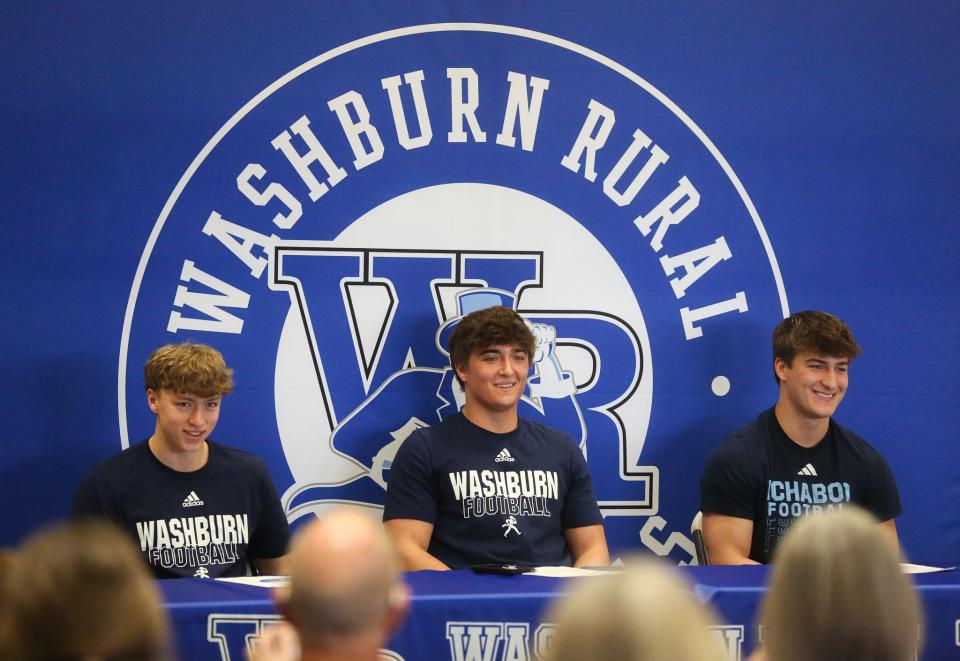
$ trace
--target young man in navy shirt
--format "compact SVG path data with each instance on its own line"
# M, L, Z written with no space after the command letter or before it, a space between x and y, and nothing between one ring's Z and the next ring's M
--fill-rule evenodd
M518 416L518 405L524 393L536 342L533 334L518 312L498 305L464 315L451 334L449 344L450 361L466 399L461 410L435 426L417 430L404 441L391 466L383 519L407 570L462 568L480 564L549 565L604 565L609 560L602 520L583 453L571 436Z
M219 352L207 345L188 343L164 346L154 351L145 366L146 399L157 420L152 436L97 465L80 483L74 498L73 515L108 518L129 532L157 578L238 576L251 574L254 568L264 574L284 574L284 555L291 534L275 488L264 463L254 455L212 442L209 438L218 422L223 396L233 391L232 373Z
M800 516L840 510L850 501L868 510L880 521L892 545L899 547L894 519L902 512L896 484L887 462L866 441L835 422L832 417L847 391L849 363L861 352L848 326L834 316L817 310L794 313L779 324L773 332L774 373L779 385L779 398L775 406L718 445L708 460L701 482L701 504L704 541L711 564L743 564L768 562L792 523Z

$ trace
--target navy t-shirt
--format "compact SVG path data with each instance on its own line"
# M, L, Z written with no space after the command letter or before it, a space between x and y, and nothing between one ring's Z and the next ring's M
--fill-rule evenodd
M248 558L276 558L285 554L290 532L277 492L263 462L254 455L208 441L209 455L207 463L197 471L181 472L170 469L154 456L146 442L135 445L96 466L81 482L74 496L73 513L74 517L95 516L110 519L131 535L157 578L239 576L251 574Z
M892 519L902 512L898 491L893 475L885 459L863 439L830 419L827 435L815 447L805 448L795 443L785 434L772 409L763 413L754 421L720 443L708 459L701 481L701 511L753 520L753 534L749 558L761 563L767 563L792 524L799 516L834 511L850 501L864 508L881 521Z
M435 426L416 431L402 443L389 472L384 519L416 519L434 524L428 552L452 568L462 568L485 563L535 565L570 565L572 556L563 536L563 530L603 523L586 463L578 446L569 435L521 418L516 430L500 435L478 427L460 413Z

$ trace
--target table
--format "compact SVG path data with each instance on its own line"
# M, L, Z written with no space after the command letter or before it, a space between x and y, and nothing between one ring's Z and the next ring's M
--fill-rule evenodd
M456 661L498 661L502 659L533 659L549 645L553 625L543 622L544 612L552 599L568 590L571 580L529 576L476 575L469 571L437 572L408 573L405 577L413 592L411 610L401 630L388 642L389 658L408 661L449 658ZM161 580L160 588L173 624L182 661L242 661L246 644L278 618L269 591L259 587L199 579ZM764 566L680 568L690 580L698 597L714 606L726 623L716 633L724 638L730 661L745 659L757 642L756 617L769 570ZM925 649L921 659L925 661L960 658L960 571L915 576L927 618Z

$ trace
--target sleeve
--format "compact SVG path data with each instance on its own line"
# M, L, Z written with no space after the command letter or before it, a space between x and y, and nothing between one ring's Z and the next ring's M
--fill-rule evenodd
M751 458L737 451L738 445L725 441L715 449L708 459L700 483L700 510L705 513L716 514L754 520L754 499L757 482Z
M869 478L868 487L869 500L863 503L864 507L874 515L880 521L886 521L902 514L902 507L896 482L888 463L881 454L877 453Z
M291 535L289 525L274 484L265 465L258 460L256 464L257 477L259 485L260 515L256 528L252 533L247 552L248 557L254 559L270 559L282 556L286 553Z
M603 520L598 504L586 460L573 439L567 437L570 457L569 468L569 485L565 499L561 520L561 525L563 530L598 524L602 524Z
M426 444L425 431L418 431L408 437L401 445L390 468L388 484L383 517L384 521L392 519L412 519L435 523L439 497L439 487L436 483L429 450Z
M115 521L119 521L119 515L112 506L112 499L107 481L99 467L95 467L80 482L74 494L72 503L71 518L75 519L90 518L104 518Z

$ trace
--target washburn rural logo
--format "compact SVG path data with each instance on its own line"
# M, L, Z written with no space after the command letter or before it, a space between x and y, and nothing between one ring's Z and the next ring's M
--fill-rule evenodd
M395 30L338 47L294 69L253 98L224 125L190 164L161 212L136 274L122 338L119 376L121 437L124 446L150 430L140 380L142 362L157 345L188 340L210 343L223 351L236 373L237 390L226 402L215 437L266 459L291 521L342 503L380 511L396 451L411 431L443 421L464 403L448 365L446 334L462 313L495 303L515 308L533 328L538 345L520 414L572 434L586 454L613 548L647 547L688 560L694 549L684 534L696 506L697 460L718 440L711 422L724 415L745 420L754 410L728 411L734 397L765 378L768 329L788 310L775 258L753 204L719 150L685 113L644 78L591 50L544 34L504 26L444 24Z

